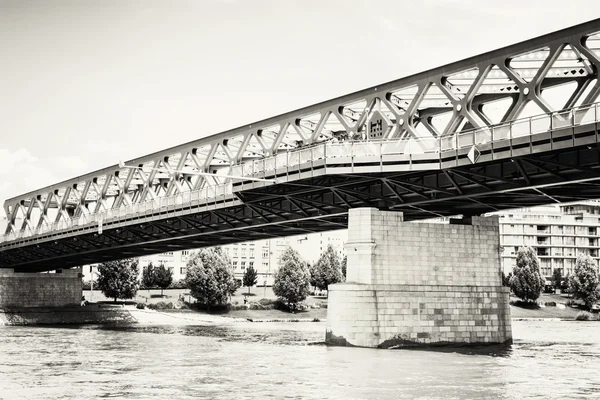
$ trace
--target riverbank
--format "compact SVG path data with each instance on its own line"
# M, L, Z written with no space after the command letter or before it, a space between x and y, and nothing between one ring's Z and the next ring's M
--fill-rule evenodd
M215 325L245 322L325 322L327 317L327 308L309 308L304 311L292 313L274 309L236 309L221 313L209 313L202 311L186 309L169 309L161 310L137 309L132 301L126 304L117 305L100 303L93 303L85 307L45 308L13 308L5 310L0 310L0 325L36 325L85 324L130 324L135 323L149 325L179 325L210 324ZM538 308L527 308L511 305L511 319L516 320L573 320L583 310L567 305L572 300L564 295L555 295L543 294L539 300L540 305L555 302L557 306L542 306ZM153 302L175 300L172 292L161 298L152 297ZM326 298L311 298L311 304L319 303L326 307Z

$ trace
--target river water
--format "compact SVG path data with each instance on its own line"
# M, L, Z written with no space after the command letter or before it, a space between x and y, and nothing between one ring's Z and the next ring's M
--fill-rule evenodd
M61 327L0 327L0 398L45 399L121 398L148 399L405 399L505 399L600 398L600 325L596 322L512 322L515 342L512 346L474 349L448 349L444 351L388 350L330 347L322 345L325 326L321 323L240 323L223 326L141 326L111 327L87 326L67 328Z

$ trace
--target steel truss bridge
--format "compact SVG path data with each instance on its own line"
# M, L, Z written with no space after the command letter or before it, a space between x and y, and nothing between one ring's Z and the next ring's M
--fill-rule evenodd
M347 210L356 206L403 211L407 220L462 214L472 215L518 207L600 198L600 104L596 103L600 90L600 19L364 90L138 158L6 200L3 206L8 219L7 233L0 238L0 268L13 268L18 271L42 271L147 254L343 228L347 226Z

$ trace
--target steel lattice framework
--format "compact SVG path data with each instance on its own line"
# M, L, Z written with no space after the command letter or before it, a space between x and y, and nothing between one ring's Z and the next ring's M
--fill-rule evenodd
M5 242L45 236L72 224L100 223L108 215L118 214L121 210L160 209L162 200L182 194L191 199L194 193L204 193L204 197L221 198L230 211L205 210L201 219L186 218L187 223L211 228L217 239L218 223L232 229L247 218L261 220L265 227L287 219L282 213L293 213L297 219L323 224L328 229L343 227L343 215L350 207L367 205L391 208L406 203L413 197L429 201L439 195L465 196L469 185L484 189L493 187L485 170L453 171L438 158L437 164L424 162L421 171L434 170L435 184L426 182L423 174L417 179L400 181L382 175L382 169L376 169L381 188L376 196L368 183L373 177L367 168L344 176L307 181L305 186L327 189L333 201L325 197L310 199L295 197L289 193L301 193L297 186L286 192L285 185L257 185L263 187L272 186L270 195L244 189L248 183L230 177L253 174L252 164L267 160L290 162L294 154L310 148L312 157L319 158L318 146L343 143L393 144L415 159L459 147L459 138L470 132L477 132L472 144L484 144L493 138L493 127L511 125L511 137L519 136L513 129L514 120L529 119L528 136L534 131L531 124L544 123L538 130L550 131L570 118L562 112L594 103L600 93L600 19L599 19L481 55L374 87L128 161L126 168L117 165L6 200L4 206L8 221ZM556 159L529 158L529 161L510 161L523 181L530 183L536 173L565 177L562 167L583 171ZM458 210L429 209L414 202L413 209L424 209L416 218L448 214ZM488 206L475 211L491 211L520 203L497 204L488 200ZM195 242L183 247L209 245L217 242ZM494 174L494 179L507 180L503 172ZM20 264L17 259L3 263L0 258L0 265ZM303 231L291 230L275 234L291 234ZM547 119L531 118L537 115L551 115ZM166 222L164 231L172 230ZM158 250L147 248L140 253ZM268 204L269 198L278 204ZM258 198L264 201L251 203Z

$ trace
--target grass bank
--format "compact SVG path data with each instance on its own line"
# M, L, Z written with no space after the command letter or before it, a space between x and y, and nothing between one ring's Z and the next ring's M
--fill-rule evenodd
M529 308L513 305L511 305L511 318L554 318L570 320L574 320L579 312L583 311L583 309L566 305L574 300L568 297L568 295L542 294L538 300L539 305L551 302L555 302L558 306L542 306L538 308ZM511 302L519 299L511 295L510 299Z

